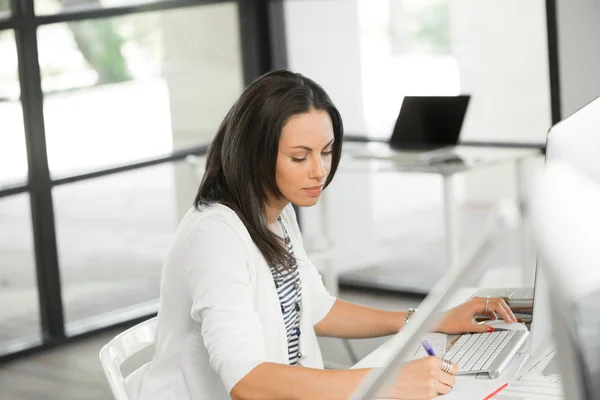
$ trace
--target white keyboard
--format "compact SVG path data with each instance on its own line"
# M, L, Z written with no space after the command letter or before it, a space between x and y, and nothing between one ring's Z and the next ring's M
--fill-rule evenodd
M479 373L487 373L492 378L497 378L505 368L525 342L529 333L527 330L496 330L495 332L487 333L463 334L443 357L457 364L459 368L458 375L474 374Z

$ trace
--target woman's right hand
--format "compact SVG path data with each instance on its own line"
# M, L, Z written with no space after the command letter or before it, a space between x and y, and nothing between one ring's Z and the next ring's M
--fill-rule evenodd
M442 364L442 359L438 357L430 356L409 362L403 366L397 379L394 386L385 392L385 397L402 400L427 400L436 398L439 394L448 394L455 383L455 379L454 375L458 372L458 366L453 363L449 373L443 372L441 368Z

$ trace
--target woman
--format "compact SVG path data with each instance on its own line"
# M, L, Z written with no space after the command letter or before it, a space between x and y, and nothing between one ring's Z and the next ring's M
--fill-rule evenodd
M326 291L318 273L306 255L292 205L311 206L316 204L322 191L333 179L341 156L343 127L339 113L324 90L310 79L286 70L277 70L260 77L247 88L225 117L208 152L205 173L193 207L183 218L163 269L155 356L142 384L140 399L296 399L347 399L369 370L325 370L316 337L363 338L388 335L398 332L410 315L404 312L383 311L339 300ZM386 396L401 399L427 399L450 392L458 366L453 365L450 373L442 372L440 358L428 357L407 364ZM438 331L450 333L488 330L485 326L473 324L472 317L484 311L485 301L476 299L446 312ZM491 299L488 311L499 313L509 323L514 317L502 299Z

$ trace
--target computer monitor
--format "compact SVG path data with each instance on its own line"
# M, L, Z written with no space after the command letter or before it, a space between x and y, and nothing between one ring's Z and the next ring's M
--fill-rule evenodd
M597 241L600 236L600 183L583 174L572 165L564 161L548 162L534 195L532 219L534 231L540 254L553 294L551 298L553 309L552 317L561 370L564 382L565 398L575 400L600 398L600 341L598 337L600 326L600 265L600 248Z
M572 165L579 172L586 175L600 183L600 96L568 117L551 127L547 137L546 158L547 162L561 161L565 161Z
M432 149L456 145L458 141L464 119L470 99L470 95L461 95L457 96L405 96L389 143L392 148L402 150L411 150Z
M561 161L567 162L581 172L600 183L600 97L599 97L586 105L568 117L554 125L549 130L546 143L546 163L550 164ZM530 339L530 348L531 354L535 354L550 338L553 332L551 315L553 314L553 307L550 301L549 284L543 264L543 260L538 257L536 269L533 315Z
M431 330L437 323L441 315L438 311L442 310L451 299L458 288L468 284L480 274L479 268L483 260L496 246L505 232L515 228L518 224L519 219L518 212L511 202L501 202L493 211L487 222L482 241L466 264L448 271L444 277L434 288L419 307L419 312L412 317L410 323L398 334L392 339L387 359L382 367L374 370L366 377L351 397L352 400L371 400L397 376L403 362L408 356L414 345L426 331Z

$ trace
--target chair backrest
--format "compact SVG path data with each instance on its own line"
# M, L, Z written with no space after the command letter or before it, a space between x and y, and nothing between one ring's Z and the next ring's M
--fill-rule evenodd
M121 333L114 338L102 348L99 355L101 364L106 376L112 392L116 400L126 400L137 399L140 388L141 380L150 363L145 364L139 367L128 376L124 378L121 368L124 362L142 350L154 344L156 321L155 317L136 325Z

